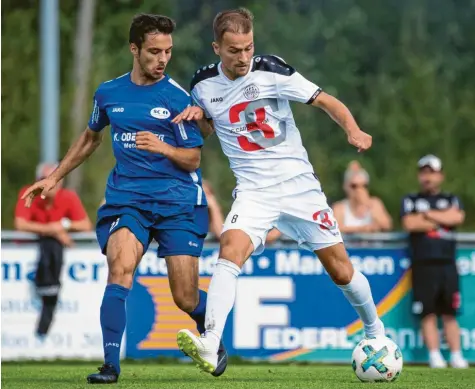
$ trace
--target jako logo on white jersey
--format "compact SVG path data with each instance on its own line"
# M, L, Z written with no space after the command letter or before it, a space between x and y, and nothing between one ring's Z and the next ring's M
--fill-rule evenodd
M212 97L210 101L211 103L222 102L224 101L224 98L222 97Z
M116 107L112 109L113 114L115 112L124 112L124 108L122 107Z
M153 108L150 112L151 116L152 116L158 119L166 119L170 117L170 113L168 109L159 107L155 107L157 108Z

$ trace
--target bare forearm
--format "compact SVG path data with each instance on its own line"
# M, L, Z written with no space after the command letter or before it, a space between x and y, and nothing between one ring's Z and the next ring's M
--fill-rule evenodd
M203 138L206 138L214 133L215 129L214 128L213 122L205 118L196 121L200 129Z
M50 235L50 231L49 230L48 225L35 222L20 218L16 218L15 221L15 229L19 231L28 232L41 235Z
M437 224L424 218L423 214L414 214L412 215L405 216L402 222L404 229L409 232L427 232L435 229L439 226Z
M211 223L210 227L210 231L219 241L219 239L221 235L223 226L223 222L220 222L216 220L213 220Z
M323 93L311 104L322 109L348 134L352 132L360 130L353 116L348 108L341 101L330 95Z
M223 216L221 211L220 208L209 206L210 220L210 231L219 239L220 235L221 235L224 222Z
M392 226L392 221L389 215L378 215L377 217L373 216L373 219L376 225L383 231L387 231L391 230Z
M182 169L187 171L192 172L198 169L200 164L201 158L201 152L199 148L181 148L172 146L164 143L163 151L162 154L171 161Z
M57 169L53 172L53 176L59 181L67 175L78 166L84 162L97 148L102 143L102 133L97 133L87 128L81 135L72 145L59 165Z
M69 229L70 231L79 232L91 231L92 229L92 225L88 217L86 219L79 221L72 221Z
M432 210L428 211L425 215L426 219L431 222L446 226L456 226L462 224L464 220L464 213L457 209L449 209L442 211Z

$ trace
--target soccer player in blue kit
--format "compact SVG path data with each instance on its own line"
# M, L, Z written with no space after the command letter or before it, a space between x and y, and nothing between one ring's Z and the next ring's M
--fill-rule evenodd
M199 332L204 333L206 293L198 288L199 276L198 261L208 229L208 213L206 199L201 186L200 160L203 141L199 128L192 121L177 125L170 121L191 103L189 94L164 72L171 56L174 22L166 16L141 14L134 17L130 29L129 42L133 60L132 71L115 79L102 83L95 93L93 110L87 128L69 150L55 171L49 176L31 186L23 196L28 207L36 194L43 196L70 172L86 160L101 143L105 126L110 125L116 164L109 176L106 191L106 203L99 209L96 229L98 241L108 263L108 283L103 298L100 313L105 361L99 372L86 377L90 384L117 383L120 372L120 347L126 323L125 302L133 282L134 272L153 238L159 243L158 255L166 259L171 292L177 306L195 320ZM215 375L220 376L227 366L227 354L223 345L220 350L220 367Z

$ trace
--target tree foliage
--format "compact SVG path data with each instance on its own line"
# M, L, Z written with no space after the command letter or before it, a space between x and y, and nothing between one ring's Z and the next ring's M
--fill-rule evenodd
M121 75L129 70L132 62L128 47L128 31L131 18L136 12L151 12L169 15L177 21L173 58L168 69L169 74L187 88L195 68L218 60L211 49L213 17L218 10L244 5L254 11L256 53L278 54L305 76L341 99L349 106L363 129L373 134L374 148L361 156L347 144L343 133L326 115L310 107L294 104L294 113L311 160L329 198L335 200L342 196L341 185L343 171L350 160L358 158L371 175L371 191L383 198L393 216L397 219L400 198L405 192L417 190L415 165L419 157L427 153L438 154L443 160L446 173L445 188L461 196L467 211L466 228L475 228L475 182L472 178L475 167L475 23L475 2L468 0L450 2L439 0L371 0L231 1L143 0L102 0L97 2L90 95L100 82ZM19 188L32 181L39 154L39 16L38 1L2 1L2 221L4 228L12 226L13 210ZM61 58L61 154L65 153L72 139L69 120L75 85L71 74L78 2L60 1ZM107 175L114 164L109 137L85 165L81 194L92 219L102 197ZM213 183L225 210L229 209L235 181L216 138L212 137L204 146L202 166L206 177ZM85 125L89 112L83 112Z

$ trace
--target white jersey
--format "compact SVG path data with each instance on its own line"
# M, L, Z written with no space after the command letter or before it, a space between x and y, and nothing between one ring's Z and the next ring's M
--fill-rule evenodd
M309 81L278 57L269 55L254 56L248 74L233 81L223 74L220 63L214 64L201 68L195 73L191 86L191 93L195 103L203 109L207 118L212 119L223 150L230 162L230 166L236 177L238 190L258 189L275 185L304 173L313 173L313 168L308 159L307 153L302 144L301 137L294 120L288 100L311 104L321 91L320 87Z

